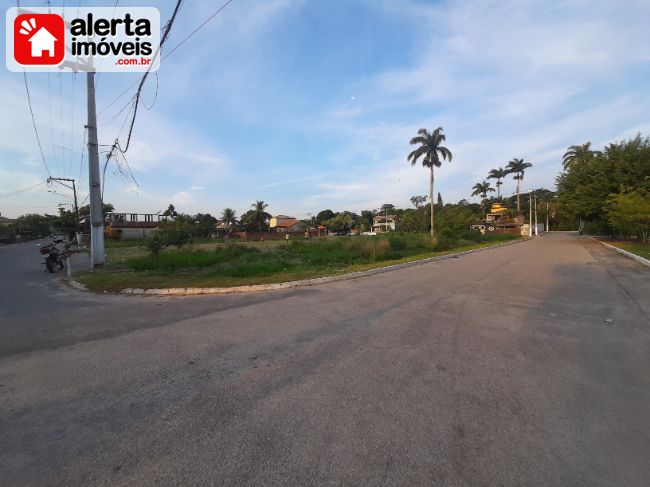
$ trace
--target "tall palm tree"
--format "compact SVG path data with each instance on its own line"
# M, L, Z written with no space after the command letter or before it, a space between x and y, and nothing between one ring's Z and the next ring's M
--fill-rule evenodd
M431 133L427 129L423 128L418 130L418 135L410 140L410 145L420 145L408 155L407 159L413 167L422 157L422 165L430 169L430 179L429 198L431 214L431 237L435 237L434 220L434 200L433 196L434 188L434 167L441 167L442 160L452 160L452 153L446 148L440 144L446 140L446 136L442 133L443 129L440 126Z
M532 167L531 163L524 162L524 160L520 158L513 158L508 164L506 168L509 174L514 174L513 179L517 181L517 188L516 192L517 198L517 212L520 216L520 183L524 178L524 173L526 169Z
M491 187L490 182L484 181L482 182L476 183L472 189L474 190L471 196L476 196L480 195L483 199L487 199L487 193L496 191Z
M237 224L236 211L230 208L225 208L222 212L221 219L221 223L225 225L226 226L231 227Z
M487 179L496 179L497 195L499 199L501 198L500 187L503 184L502 179L508 175L508 171L502 167L497 168L499 169L494 169L490 170L489 175L488 173Z
M569 147L563 156L562 160L563 168L565 171L575 164L581 162L583 162L593 157L601 155L603 154L599 151L595 151L591 150L591 142L587 142L580 145L573 145Z
M269 213L265 212L265 209L269 206L262 201L257 201L251 205L252 210L253 208L252 222L258 222L258 228L260 235L261 231L262 224L266 224L264 223L272 217Z

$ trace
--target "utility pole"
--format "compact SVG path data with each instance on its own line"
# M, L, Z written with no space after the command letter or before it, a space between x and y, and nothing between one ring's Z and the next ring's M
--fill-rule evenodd
M60 178L48 177L48 183L54 181L58 182L64 186L68 188L73 190L74 200L74 209L76 217L76 231L77 243L80 244L80 219L76 188L75 181L74 179L64 178ZM61 181L64 181L72 183L72 187L66 185Z
M86 126L88 134L90 213L91 253L91 268L104 265L105 261L104 238L104 222L103 205L101 193L96 113L95 90L94 76L95 71L91 57L86 60L72 62L64 60L59 67L60 69L69 68L74 72L83 71L87 72L87 98L88 122ZM26 9L18 8L18 14L35 13ZM66 27L72 26L65 20Z
M532 237L532 191L529 191L529 237Z
M547 201L546 206L546 232L550 231L549 230L549 204Z
M94 71L87 71L87 99L88 121L86 127L88 131L89 178L89 185L91 249L91 267L103 266L105 262L104 237L104 222L103 205L101 191L98 145L96 113Z
M537 211L537 196L535 196L534 199L534 206L535 204L534 210L535 228L535 236L538 236L538 229L537 224L538 226Z

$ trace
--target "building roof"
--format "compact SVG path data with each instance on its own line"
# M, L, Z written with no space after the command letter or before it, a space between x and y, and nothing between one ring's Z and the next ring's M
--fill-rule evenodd
M378 215L373 217L373 221L377 222L380 221L384 221L388 220L389 221L394 221L398 219L397 215L392 214L394 215L388 214L390 215Z
M277 224L276 227L281 228L289 228L295 226L296 224L303 223L299 220L295 219L287 219L287 220Z
M280 219L284 219L295 220L295 217L283 215L278 215L273 218Z

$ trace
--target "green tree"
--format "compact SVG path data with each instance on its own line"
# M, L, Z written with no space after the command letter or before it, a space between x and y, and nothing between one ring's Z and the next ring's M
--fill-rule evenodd
M316 215L316 220L318 224L322 224L326 221L329 220L335 216L335 214L332 210L328 209L321 211Z
M563 156L562 162L564 170L566 170L573 165L582 163L594 157L600 156L603 154L599 151L595 151L591 150L591 142L587 142L580 145L571 145L567 150Z
M484 181L481 183L477 183L472 187L473 191L471 196L480 196L484 199L487 199L487 193L496 191L491 186L489 182Z
M83 231L90 232L90 221L89 223L90 215L90 204L79 207L79 211L80 219L83 222L85 219L85 225L84 223L85 230ZM114 212L114 205L110 203L103 203L103 213L105 222L107 223L107 214Z
M517 187L516 191L517 201L517 214L521 216L520 193L520 183L524 178L524 174L526 169L532 167L531 163L524 162L524 160L520 158L521 159L513 158L508 164L506 168L509 174L514 174L513 179L517 181Z
M56 219L56 217L51 215L26 214L17 218L14 225L15 227L16 234L26 238L39 238L44 237L51 233L53 227L53 223Z
M199 213L192 218L193 228L194 226L192 234L197 237L206 238L215 227L217 220L215 217L208 213L205 214Z
M433 196L434 186L434 167L440 168L443 160L452 160L452 154L449 149L441 145L446 139L446 136L442 133L443 129L440 126L431 133L427 129L423 128L418 130L418 135L410 140L410 145L417 145L419 146L406 157L413 167L421 158L423 166L429 168L430 172L429 197L431 214L430 215L430 223L431 227L430 231L432 239L435 235L434 216L434 200Z
M162 213L162 216L175 217L178 215L178 214L173 204L170 204L166 210Z
M566 228L568 223L577 224L578 219L588 223L588 230L600 233L612 233L613 229L604 209L610 196L620 193L622 187L628 192L639 190L650 191L650 139L639 134L634 138L610 144L601 153L594 151L593 157L586 157L568 164L566 169L557 178L557 211L559 227Z
M76 232L77 228L77 217L75 211L66 210L63 208L59 208L59 215L54 219L52 223L54 227L57 231L62 233L66 235L69 239L73 238Z
M627 191L621 188L621 192L609 196L605 211L610 225L624 236L636 235L644 242L648 242L650 235L650 194L644 189L639 189L632 191Z
M502 180L504 178L508 175L508 171L502 167L497 168L499 169L494 169L490 170L489 175L488 173L487 179L497 179L495 184L497 188L497 198L500 199L501 197L501 192L500 188L503 183Z
M401 232L420 233L428 232L430 223L430 206L422 206L416 209L407 209L402 215L397 226L397 230Z
M264 210L269 206L262 201L257 201L251 205L251 207L253 212L251 216L252 222L258 226L258 231L261 235L262 227L268 225L268 222L272 216Z
M371 229L372 227L374 214L372 211L368 210L362 210L361 215L359 218L359 223L364 226L363 227L367 229Z
M410 198L410 200L416 210L420 208L426 203L427 197L426 195L421 196L417 195L415 195Z
M443 206L443 200L440 192L438 192L437 199L437 204L441 209Z
M349 212L343 212L336 215L332 218L323 223L329 229L327 230L334 232L347 232L354 227L355 223L354 215Z
M237 223L236 211L230 208L225 208L222 212L221 219L221 223L229 227L234 227Z

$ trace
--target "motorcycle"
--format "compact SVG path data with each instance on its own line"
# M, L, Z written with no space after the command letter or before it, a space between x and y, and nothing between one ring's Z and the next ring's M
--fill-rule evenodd
M44 263L48 272L54 273L57 267L61 270L65 268L64 259L68 258L72 253L71 248L70 250L71 245L62 241L55 241L55 242L39 247L40 254L44 256Z

